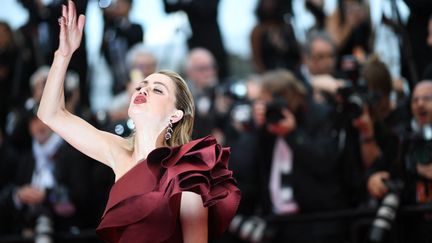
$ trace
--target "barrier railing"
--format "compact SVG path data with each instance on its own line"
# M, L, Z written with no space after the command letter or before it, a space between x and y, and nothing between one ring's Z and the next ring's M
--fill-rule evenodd
M291 224L302 222L312 222L335 221L349 221L353 226L351 227L358 227L359 221L362 228L363 227L368 226L373 218L375 217L377 208L366 208L362 209L354 209L334 211L316 213L282 216L271 216L265 217L265 220L273 224L282 224L288 226ZM72 242L76 243L85 242L100 242L93 229L80 230L80 233L59 232L55 232L52 236L55 242ZM432 212L432 203L428 204L402 206L397 212L399 220L404 217L414 215L418 215L423 213ZM34 238L25 238L19 235L0 235L0 243L27 243L34 242ZM352 237L351 242L362 242L355 238L355 232Z

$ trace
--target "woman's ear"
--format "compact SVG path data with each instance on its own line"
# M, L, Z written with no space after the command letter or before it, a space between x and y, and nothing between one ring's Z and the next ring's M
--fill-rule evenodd
M182 119L183 115L184 114L182 110L176 110L174 114L172 115L170 119L171 119L171 121L173 124L176 123Z

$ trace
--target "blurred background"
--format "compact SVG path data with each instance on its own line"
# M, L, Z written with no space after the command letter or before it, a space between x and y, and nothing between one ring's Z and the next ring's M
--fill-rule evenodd
M130 99L139 81L157 70L168 69L178 72L185 78L194 97L195 109L193 139L212 134L222 146L231 146L230 166L242 192L242 203L226 234L209 242L308 242L432 242L432 0L91 0L75 0L77 11L87 16L83 42L72 58L65 80L65 102L67 109L99 129L125 137L132 135L134 125L127 113ZM58 20L64 0L2 0L0 7L0 242L99 242L95 232L115 178L110 169L75 150L37 118L36 114L52 60L58 45L59 26Z

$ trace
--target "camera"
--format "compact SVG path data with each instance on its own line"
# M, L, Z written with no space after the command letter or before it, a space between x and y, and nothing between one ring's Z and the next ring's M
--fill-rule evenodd
M282 112L283 109L287 109L288 107L288 102L284 98L280 96L276 96L271 102L267 103L266 108L265 118L267 123L272 124L277 123L284 118L284 116Z
M360 73L361 67L359 62L355 56L351 55L345 55L341 57L340 67L342 72L346 79L350 81L352 83L357 86L359 81L361 81L360 78Z
M398 208L400 204L400 200L399 195L402 190L404 186L403 182L400 180L383 180L384 183L389 190L389 191L382 200L381 204L378 209L375 218L372 223L370 231L369 238L370 242L383 242L387 235L387 232L389 232L396 217Z
M248 102L237 102L237 103L233 105L230 114L231 120L236 123L238 123L242 125L242 129L246 130L250 130L253 122L252 121L252 113L253 113L251 104Z
M411 146L409 152L409 159L416 164L422 164L424 165L432 163L432 125L429 124L424 126L416 132L413 135L411 139Z
M244 241L254 243L264 243L271 242L274 235L274 229L266 221L266 220L258 216L253 215L251 216L236 215L232 221L229 227L228 231Z
M369 91L366 86L362 85L358 86L354 86L348 83L344 86L337 89L337 94L340 99L339 103L337 105L337 111L341 116L350 121L354 119L359 118L363 113L364 106L375 107L378 103L381 98L382 98L382 94L376 91Z

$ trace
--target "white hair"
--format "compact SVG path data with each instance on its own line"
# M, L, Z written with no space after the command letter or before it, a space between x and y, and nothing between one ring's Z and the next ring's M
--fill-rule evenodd
M131 47L129 51L127 52L126 57L126 66L128 70L131 70L132 66L133 68L133 63L136 57L141 54L142 55L146 55L151 56L155 61L157 66L157 60L155 55L152 50L143 44L142 43L138 43Z
M30 86L32 90L33 90L37 83L42 80L45 81L47 79L50 68L50 67L45 65L40 67L31 75L30 80Z

